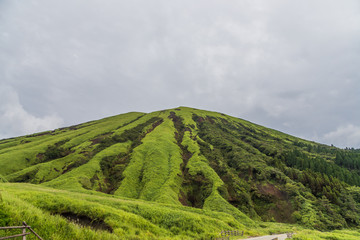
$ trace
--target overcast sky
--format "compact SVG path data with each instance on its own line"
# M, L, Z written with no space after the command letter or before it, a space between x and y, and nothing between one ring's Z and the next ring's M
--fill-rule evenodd
M360 30L360 1L352 0L150 0L0 0L0 139L71 125L131 111L148 112L181 106L186 106L216 111L238 117L303 138L340 147L360 148Z

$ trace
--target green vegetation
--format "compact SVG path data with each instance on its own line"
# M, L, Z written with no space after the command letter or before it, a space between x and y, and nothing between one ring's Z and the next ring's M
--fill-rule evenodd
M56 190L35 185L6 183L0 185L0 189L3 193L3 208L12 218L5 224L17 225L24 221L28 222L44 239L166 239L170 238L175 239L206 239L217 234L222 230L236 228L244 228L244 226L234 219L231 215L215 212L174 205L169 205L121 198L93 192L84 193L68 192L64 190ZM103 225L100 229L95 229L82 221L84 216ZM60 217L70 213L80 220L76 222Z
M10 217L8 213L4 207L3 198L2 200L2 196L0 193L0 227L7 226L10 222Z
M304 140L236 118L213 112L181 107L173 109L150 113L129 113L56 130L10 139L0 140L0 187L2 199L0 203L0 225L18 224L25 220L34 227L47 239L208 239L218 235L223 230L239 229L244 231L246 236L292 231L298 232L295 239L354 239L360 234L356 229L360 223L360 149L341 149ZM317 231L333 231L327 233Z

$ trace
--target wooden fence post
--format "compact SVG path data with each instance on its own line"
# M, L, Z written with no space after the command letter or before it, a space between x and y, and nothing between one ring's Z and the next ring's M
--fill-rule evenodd
M27 229L23 221L24 228L22 229L22 233L25 234L26 234L26 229ZM22 240L26 240L26 235L23 235Z
M16 234L16 235L0 237L0 240L10 239L13 238L17 238L22 237L22 240L26 240L26 235L30 235L32 232L38 239L43 240L30 226L25 223L24 221L22 226L16 226L0 227L0 230L15 229L21 229L22 231L22 233L20 234ZM27 228L29 231L31 232L27 232Z

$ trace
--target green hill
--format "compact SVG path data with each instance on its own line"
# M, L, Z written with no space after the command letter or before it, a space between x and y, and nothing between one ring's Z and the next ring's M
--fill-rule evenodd
M265 225L262 221L288 223L319 230L332 230L359 226L360 219L360 151L353 149L341 149L304 140L233 117L219 113L183 107L145 114L133 112L65 128L0 141L0 178L4 212L9 218L8 224L21 220L20 215L40 225L46 222L56 231L54 224L63 224L63 235L53 235L45 231L50 239L76 239L84 234L90 239L99 239L96 231L65 224L77 217L92 230L94 222L103 227L98 230L107 234L104 239L163 239L209 238L226 229L245 229L247 235L267 231L268 225L262 230L253 230ZM29 215L31 211L39 215L34 220ZM27 208L20 214L15 208ZM294 225L282 225L285 230Z

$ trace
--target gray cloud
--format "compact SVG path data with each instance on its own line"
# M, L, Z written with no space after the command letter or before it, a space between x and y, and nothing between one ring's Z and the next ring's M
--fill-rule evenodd
M0 139L14 136L24 134L29 134L42 131L48 129L53 129L63 124L63 120L59 117L54 114L41 117L35 116L25 110L19 101L18 95L12 88L7 86L1 85L0 92Z
M139 0L129 1L101 0L33 0L29 1L5 0L0 3L0 83L11 88L18 97L18 105L27 113L37 119L52 119L53 125L39 124L46 128L72 124L130 111L150 111L183 105L223 112L298 136L330 144L349 143L353 147L360 147L360 139L344 133L341 142L337 141L334 133L348 126L360 127L360 113L356 110L359 102L360 26L360 6L357 0L343 2L322 0L312 1L259 0L255 1L185 0L166 1L162 0L149 1ZM9 131L8 135L24 134L25 130ZM0 106L7 104L7 99Z
M355 146L358 144L360 137L360 128L359 126L355 126L351 124L340 126L337 129L324 135L323 139L328 142L332 142L338 146L344 147L349 146Z

